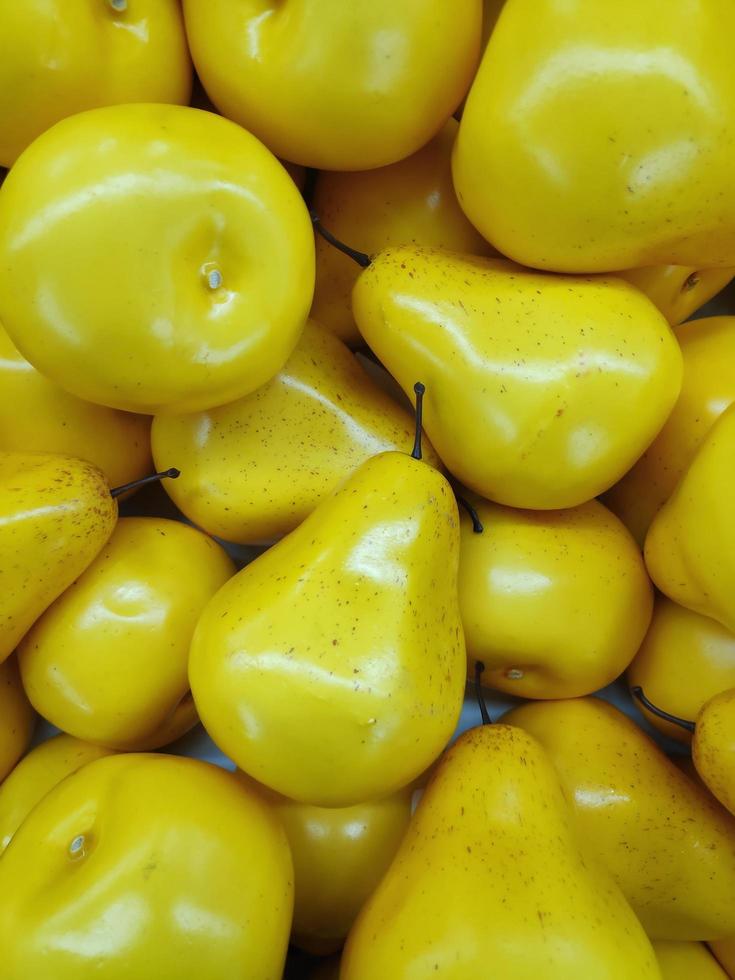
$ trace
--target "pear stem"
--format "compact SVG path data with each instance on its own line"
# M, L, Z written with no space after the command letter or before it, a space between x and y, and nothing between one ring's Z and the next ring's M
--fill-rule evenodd
M413 449L411 455L415 460L422 460L422 430L423 408L423 399L425 392L425 385L421 382L414 383L414 390L416 397L415 428L415 439Z
M348 245L337 238L323 226L319 217L314 209L310 209L310 215L315 231L330 244L346 255L363 268L367 268L371 264L371 260L368 254L352 248Z
M158 482L166 478L175 479L180 476L180 470L175 468L171 468L165 471L158 472L131 482L111 489L110 494L114 499L125 493L151 483Z
M657 717L663 720L676 725L690 732L694 732L696 727L694 722L683 719L669 713L653 704L647 697L640 686L631 688L631 693L646 709Z
M483 533L484 527L475 508L472 505L465 497L455 493L455 496L458 504L467 512L471 519L473 527L473 532L477 534Z
M479 708L483 725L492 724L492 720L489 714L482 691L481 680L481 676L484 671L484 664L479 661L475 661L474 682L475 693Z

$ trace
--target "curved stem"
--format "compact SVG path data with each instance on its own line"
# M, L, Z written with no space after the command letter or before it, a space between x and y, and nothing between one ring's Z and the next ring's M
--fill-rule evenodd
M473 527L473 532L477 534L483 533L484 527L475 508L473 506L466 498L459 494L454 493L458 504L467 512L471 519Z
M416 395L415 430L415 439L413 449L411 455L414 459L422 460L422 429L423 407L423 399L425 392L425 385L421 382L416 382L414 386L414 391Z
M682 719L659 708L648 699L640 686L631 688L631 694L650 712L660 719L676 725L690 732L694 732L696 727L694 722Z
M311 208L310 215L315 231L330 244L349 257L363 268L367 268L371 264L371 260L368 254L352 248L337 238L323 226L317 213Z
M131 482L111 489L110 492L112 497L116 498L125 493L151 483L160 481L166 478L175 479L180 476L180 471L175 468L171 468L165 471L158 472Z
M492 724L492 720L487 709L481 685L481 676L484 671L484 664L479 661L475 662L474 682L475 694L480 710L483 725Z

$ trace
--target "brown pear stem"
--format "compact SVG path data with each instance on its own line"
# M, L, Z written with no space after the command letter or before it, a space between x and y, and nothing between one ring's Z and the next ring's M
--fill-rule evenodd
M137 489L145 485L167 479L177 479L180 475L180 470L175 468L171 468L165 471L158 472L112 489L110 491L111 497L116 498L131 490Z
M694 732L696 726L694 722L680 718L667 712L653 704L646 696L643 690L640 686L631 687L631 693L646 709L657 717L663 720L678 726L690 732Z
M492 724L492 720L489 714L482 691L481 680L481 676L484 671L484 664L479 661L475 661L474 682L475 694L479 707L483 725Z
M319 217L315 210L310 209L310 215L315 231L330 244L349 257L364 269L368 267L371 263L371 259L368 254L355 249L343 242L335 236L323 226Z
M423 399L425 392L425 385L421 382L414 383L414 391L416 395L415 426L415 439L413 449L411 455L414 459L422 460L422 430L423 408Z
M454 493L458 504L467 512L471 519L473 527L473 532L477 534L483 533L484 527L475 508L473 506L466 498L459 494Z

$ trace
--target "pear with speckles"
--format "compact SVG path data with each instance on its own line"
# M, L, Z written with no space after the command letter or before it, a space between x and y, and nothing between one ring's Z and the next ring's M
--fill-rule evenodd
M419 805L395 859L353 926L343 956L340 980L434 980L487 980L491 977L506 980L658 980L660 975L650 942L616 885L604 870L580 850L576 828L549 758L535 738L520 730L503 724L472 729L461 736L441 761Z
M117 507L104 474L94 465L72 457L44 454L0 452L0 662L9 656L23 636L46 609L90 564L112 533L117 519Z
M711 792L731 813L735 814L735 689L731 688L716 695L705 703L698 715L692 745L692 755L698 774Z
M288 798L321 806L347 806L386 795L410 783L436 759L453 733L461 710L466 676L465 647L458 606L459 517L453 492L445 477L425 462L394 450L371 457L313 511L299 527L228 581L206 606L193 637L189 668L190 684L200 717L215 743L247 773Z
M418 376L426 383L425 429L442 461L459 481L486 499L511 506L542 510L572 507L592 499L623 476L658 434L679 394L683 363L679 346L664 316L645 295L621 279L551 275L520 268L509 262L411 246L386 249L359 275L352 294L353 315L363 338L407 393Z
M615 707L595 697L524 704L504 716L504 721L521 727L542 742L556 768L567 798L571 801L579 830L587 845L608 868L653 940L712 940L735 936L735 820L704 788L685 775L634 722Z

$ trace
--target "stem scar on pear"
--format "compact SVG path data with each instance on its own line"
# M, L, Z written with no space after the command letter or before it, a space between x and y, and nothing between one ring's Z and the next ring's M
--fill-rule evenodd
M114 499L125 493L151 483L158 482L164 479L177 479L180 475L180 470L172 467L167 470L155 473L128 483L111 489L110 494Z
M669 713L653 704L646 696L643 690L640 686L631 688L631 694L650 712L660 719L678 726L690 732L694 732L696 727L695 723L691 721L683 719Z
M367 268L371 263L371 259L368 254L355 249L343 242L335 236L323 226L319 217L314 209L310 209L309 213L315 230L321 237L334 247L350 258L363 268Z
M474 684L475 694L479 707L483 725L492 724L492 720L489 714L482 691L481 680L481 676L485 669L484 664L480 661L475 661Z

